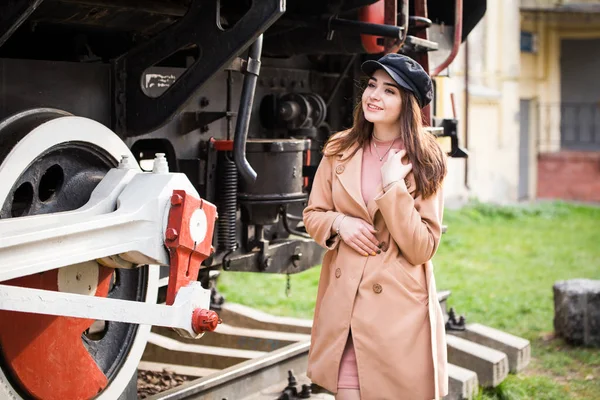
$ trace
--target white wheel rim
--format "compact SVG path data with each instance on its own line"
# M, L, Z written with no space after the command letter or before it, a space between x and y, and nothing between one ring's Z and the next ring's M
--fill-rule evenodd
M103 149L117 162L125 155L129 156L132 161L136 159L126 145L118 136L105 126L91 119L73 116L66 116L57 118L41 124L34 129L15 145L0 165L0 198L3 202L13 185L22 173L38 156L53 146L69 142L81 142L91 144ZM119 397L131 380L143 354L152 326L144 325L139 325L128 354L122 363L119 371L109 383L100 396L95 397L96 400L114 400ZM144 300L147 303L155 303L158 294L159 266L151 265L148 270L148 284L146 288L146 296ZM10 384L3 370L0 367L0 399L23 399Z

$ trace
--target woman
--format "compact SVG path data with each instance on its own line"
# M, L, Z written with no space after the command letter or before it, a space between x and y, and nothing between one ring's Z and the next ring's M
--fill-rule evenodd
M405 56L390 53L377 61L366 61L361 68L370 78L354 116L354 126L349 130L334 135L325 146L323 159L318 167L308 205L304 212L304 223L308 233L320 244L329 250L324 257L317 297L307 373L313 382L336 394L336 400L415 400L440 398L447 394L446 349L443 315L437 297L431 260L439 245L443 207L442 182L446 173L445 157L434 138L423 130L421 110L432 98L432 81L418 63Z

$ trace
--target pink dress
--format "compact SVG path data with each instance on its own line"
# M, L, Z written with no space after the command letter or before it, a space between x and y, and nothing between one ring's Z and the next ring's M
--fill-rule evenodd
M381 174L380 169L387 159L387 153L389 148L397 150L402 148L401 142L397 139L392 145L392 141L383 142L375 139L372 139L378 147L374 147L371 141L366 144L363 150L361 177L361 189L365 205L378 194L377 191L378 187L381 183ZM351 330L342 357L340 365L338 381L338 389L359 389L359 381L356 356L353 343Z

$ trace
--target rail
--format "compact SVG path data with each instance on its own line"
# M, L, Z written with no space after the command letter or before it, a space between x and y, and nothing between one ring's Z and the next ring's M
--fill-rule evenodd
M181 400L204 399L216 399L239 400L261 391L270 386L283 382L287 379L289 370L299 373L306 371L310 341L306 341L291 344L260 357L246 361L205 377L187 382L182 385L147 398L147 400Z

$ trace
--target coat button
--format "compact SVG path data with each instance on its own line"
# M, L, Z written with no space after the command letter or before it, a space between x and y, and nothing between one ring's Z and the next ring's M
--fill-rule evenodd
M341 274L341 269L339 268L338 267L335 271L335 276L336 278L340 278Z
M343 173L345 169L346 168L342 165L338 165L336 168L336 173L339 174Z
M377 283L373 285L373 291L378 294L382 292L382 290L383 290L381 285Z

